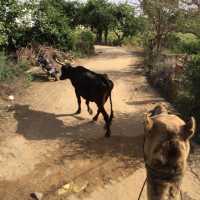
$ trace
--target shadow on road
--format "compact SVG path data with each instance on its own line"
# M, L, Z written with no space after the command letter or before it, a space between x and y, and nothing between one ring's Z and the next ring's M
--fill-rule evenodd
M29 107L29 105L19 105L19 104L15 106L15 112L14 116L18 123L17 130L16 132L23 135L26 139L32 140L53 139L62 139L64 142L63 151L65 151L63 159L78 159L78 155L82 158L89 158L95 155L99 157L106 156L106 155L111 156L119 157L122 155L133 161L134 161L133 157L142 158L142 152L141 150L143 138L143 127L141 119L141 115L137 114L133 116L126 114L118 113L113 123L112 130L113 135L109 139L104 137L104 132L102 124L92 123L90 121L86 121L80 124L72 126L71 124L66 124L60 119L58 117L63 117L66 115L57 115L50 113L39 111L34 110ZM141 121L139 125L137 121Z
M160 98L157 99L153 98L155 99L141 100L137 101L125 102L129 105L141 105L152 104L164 102L164 99Z
M78 120L86 120L84 118L77 115L76 112L75 113L63 114L59 114L54 116L57 117L69 117L69 116L73 117ZM91 122L92 122L92 121L91 120Z
M108 59L112 59L124 57L142 57L144 56L144 52L142 51L136 51L132 50L131 52L131 50L123 51L113 51L109 50L106 48L104 49L103 47L102 50L99 52L97 52L96 57L98 59L103 59L101 58L106 59L104 58ZM120 46L119 49L121 48Z

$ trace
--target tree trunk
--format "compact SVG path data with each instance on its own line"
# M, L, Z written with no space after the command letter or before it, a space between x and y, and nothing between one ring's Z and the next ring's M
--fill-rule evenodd
M102 38L103 32L100 28L98 31L97 29L97 41L100 45L102 42Z
M107 44L108 40L107 42L108 36L108 29L106 28L104 32L104 41L107 46Z

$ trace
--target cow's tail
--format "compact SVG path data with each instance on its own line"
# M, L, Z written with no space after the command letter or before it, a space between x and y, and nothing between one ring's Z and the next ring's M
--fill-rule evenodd
M113 87L114 87L114 83L110 80L108 78L107 74L103 74L104 78L103 80L106 85L107 85L107 88L109 92L108 96L109 94L110 106L110 111L109 124L113 123L112 122L113 116L114 118L113 110L112 97L112 93L111 95L112 91Z
M112 94L112 89L111 89L109 97L110 101L110 107L111 111L109 119L109 123L111 124L112 122L113 116L114 118L113 110L112 97L111 92Z
M109 95L110 103L110 113L109 122L111 125L112 121L112 120L114 116L113 108L112 99L112 92L114 85L112 81L110 80L108 80Z

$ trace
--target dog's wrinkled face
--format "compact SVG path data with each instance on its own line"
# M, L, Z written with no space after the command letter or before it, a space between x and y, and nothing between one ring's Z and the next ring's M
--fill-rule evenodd
M70 78L71 71L72 67L71 64L64 64L66 65L62 65L61 69L61 73L60 80L64 80L68 78Z
M175 115L165 114L160 114L150 117L147 113L145 120L145 130L146 134L145 137L144 150L145 162L150 166L155 169L170 171L184 171L186 166L186 162L189 154L190 147L189 143L189 139L193 136L195 129L195 121L193 117L186 123L181 119Z

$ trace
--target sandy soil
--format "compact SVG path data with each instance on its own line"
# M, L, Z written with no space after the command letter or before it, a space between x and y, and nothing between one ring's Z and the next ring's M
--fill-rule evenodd
M142 52L138 51L129 51L120 47L114 47L96 46L97 55L87 59L78 60L76 64L81 64L89 68L98 72L107 73L114 82L113 99L114 114L115 116L112 126L112 137L108 139L104 137L103 121L101 116L97 123L91 122L92 116L88 115L84 100L82 103L82 113L75 116L71 114L77 109L77 105L73 87L69 81L48 82L43 76L37 76L35 81L24 96L16 99L14 110L0 117L0 200L29 200L32 192L40 192L44 195L44 199L51 200L66 199L73 193L80 198L84 198L88 196L98 187L102 188L106 185L112 184L113 181L120 181L130 176L138 169L143 167L142 156L143 122L143 114L157 103L165 101L147 84L140 64L142 61ZM197 190L200 190L198 175L199 174L197 160L200 160L197 153L194 153L191 161L196 179L196 183ZM70 190L61 195L58 194L58 190L64 185L72 182L78 188L82 188L86 185L81 192ZM196 196L189 199L200 199L200 194L196 194ZM105 108L109 111L109 103L107 103ZM96 106L92 105L93 111L96 112Z

